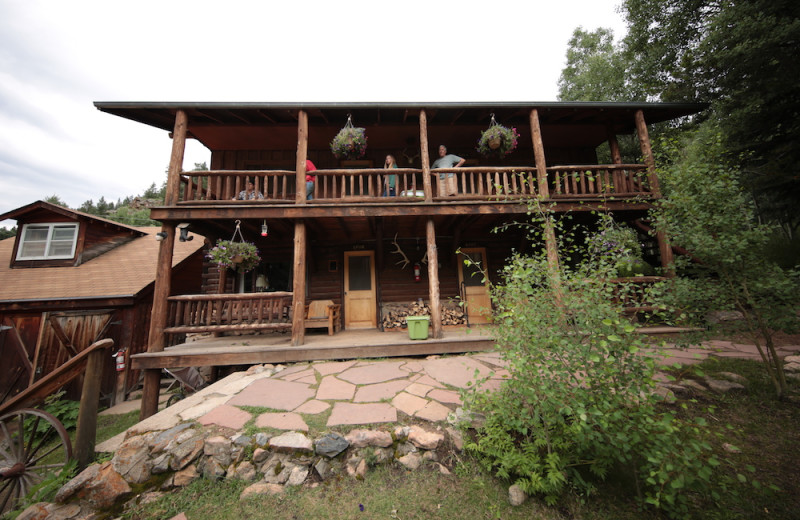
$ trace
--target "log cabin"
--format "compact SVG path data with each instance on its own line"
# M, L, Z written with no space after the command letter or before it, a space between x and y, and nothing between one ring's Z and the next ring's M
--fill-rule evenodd
M384 330L395 327L413 304L429 312L432 339L442 338L445 327L478 325L490 319L489 281L498 281L498 272L511 253L541 246L529 243L524 230L504 224L526 219L530 199L542 201L559 213L570 212L589 220L592 210L613 212L615 219L643 227L648 210L661 195L647 125L677 120L703 110L700 104L604 103L188 103L96 102L98 110L167 131L172 139L165 205L151 209L151 218L160 221L167 237L161 245L149 339L149 355L181 342L183 333L199 332L286 331L286 342L299 353L306 351L306 309L309 302L328 301L339 308L342 330ZM248 274L206 267L202 294L171 296L170 269L177 229L184 228L208 237L211 242L232 237L238 225L244 240L254 242L262 255L262 264ZM481 156L476 149L477 139L495 121L519 133L516 149L502 159ZM348 123L365 130L368 145L363 156L338 158L331 151L331 142ZM182 170L186 139L196 139L211 151L210 171ZM671 263L672 250L662 237L645 235L647 260L666 267ZM155 388L158 364L141 357L139 366L146 367L144 417L154 412ZM440 145L466 161L457 168L431 170ZM389 154L397 159L395 196L384 196L384 158ZM623 161L619 136L636 139L639 159ZM264 199L233 200L250 179ZM310 198L307 194L307 160L317 168ZM468 256L489 275L486 281L475 275L475 265L463 262ZM443 185L448 177L455 179L455 195L448 195ZM554 253L555 237L548 234L545 246ZM229 357L228 363L263 360ZM611 158L600 164L597 154Z
M0 242L0 402L4 402L40 380L100 339L114 339L115 350L122 350L125 358L124 370L117 372L112 356L105 356L101 395L111 403L124 400L128 393L138 385L139 372L130 367L129 356L146 351L158 253L157 227L133 227L39 200L1 215L0 219L17 220L17 235ZM175 291L182 293L199 291L203 261L203 240L181 242L176 246L170 267ZM67 398L79 399L81 391L80 380L65 388Z

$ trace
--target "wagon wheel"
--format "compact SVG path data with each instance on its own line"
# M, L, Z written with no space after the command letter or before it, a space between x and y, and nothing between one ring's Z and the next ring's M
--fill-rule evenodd
M32 487L43 480L49 475L57 474L68 462L72 455L71 443L65 428L57 418L44 411L32 409L21 409L0 417L0 502L0 513L5 512L7 505L13 506L15 502L26 495Z

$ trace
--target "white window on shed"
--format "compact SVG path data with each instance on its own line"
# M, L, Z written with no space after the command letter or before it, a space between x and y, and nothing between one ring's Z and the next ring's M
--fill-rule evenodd
M27 224L23 226L21 240L16 260L69 259L74 257L78 234L78 223L46 223L44 224Z

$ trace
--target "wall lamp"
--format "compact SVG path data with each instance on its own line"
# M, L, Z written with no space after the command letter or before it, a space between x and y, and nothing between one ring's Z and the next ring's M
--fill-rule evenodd
M163 231L156 233L155 237L157 241L162 241L166 239L167 237L167 233Z

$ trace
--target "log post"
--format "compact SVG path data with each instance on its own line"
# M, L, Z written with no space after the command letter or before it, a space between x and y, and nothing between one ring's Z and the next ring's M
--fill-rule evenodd
M170 206L177 204L180 193L180 176L182 171L188 123L186 112L182 110L178 110L176 114L176 119L172 136L173 140L170 161L168 171L168 179L165 196L165 205Z
M294 239L294 261L293 282L292 346L304 345L304 331L306 284L307 241L306 232L306 226L304 220L299 220L295 222ZM308 115L303 109L298 112L298 139L296 163L296 188L297 192L296 199L296 204L306 204L306 188L305 181L308 139Z
M162 352L166 343L164 331L167 321L168 299L171 289L171 273L175 236L175 224L170 222L162 223L161 232L167 235L160 243L157 263L150 328L148 338L148 352ZM180 175L184 158L186 134L188 125L186 113L182 110L177 110L174 128L172 148L167 186L165 197L165 205L176 205L179 194ZM140 420L143 420L157 412L160 387L161 371L157 369L144 370L144 379Z
M430 166L428 140L427 125L427 117L425 109L420 109L419 121L420 129L420 156L423 179L423 187L426 202L432 202L433 196L430 172Z
M613 164L622 164L621 154L618 141L616 135L610 125L607 129L607 137ZM621 191L622 183L620 172L616 169L612 171L612 176L613 188L615 192Z
M653 197L657 199L661 197L660 187L655 167L655 161L643 112L640 108L635 114L635 122L640 145L645 164L647 167L649 184ZM674 258L671 246L663 232L657 232L656 236L659 246L662 267L665 273L669 277L673 277L675 274L673 267Z
M651 192L654 198L661 198L660 188L655 168L655 161L643 112L640 108L635 114L635 121L637 133L643 158L648 172L648 178Z
M304 345L304 332L306 280L305 274L306 270L306 228L304 220L295 221L294 244L293 298L292 333L292 346Z
M432 218L428 218L426 224L426 235L428 266L429 288L429 295L431 314L432 337L436 339L443 337L443 330L441 316L440 293L440 284L438 274L438 255L436 243L436 238L434 222Z
M83 381L76 432L76 458L78 462L78 471L84 470L94 459L94 450L96 438L97 420L97 414L103 371L107 349L99 348L89 354Z
M538 112L535 108L530 111L530 121L532 141L537 172L539 198L544 200L549 199L549 190L547 178L546 160Z
M562 301L562 294L560 280L560 267L558 255L558 247L554 229L552 213L547 212L544 216L544 229L546 248L546 252L552 287L556 302L559 303Z
M306 111L300 110L298 113L298 138L296 162L296 204L306 204L307 199L306 180L306 167L308 140L308 116Z

